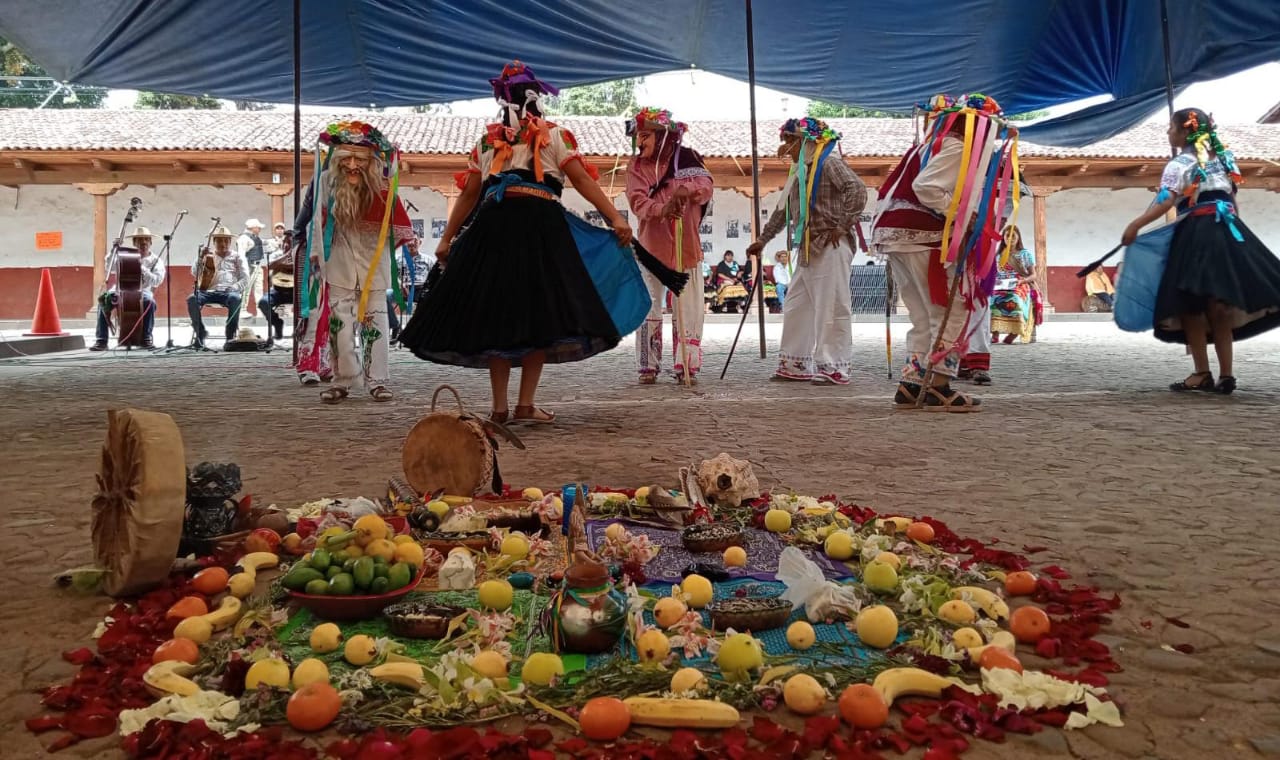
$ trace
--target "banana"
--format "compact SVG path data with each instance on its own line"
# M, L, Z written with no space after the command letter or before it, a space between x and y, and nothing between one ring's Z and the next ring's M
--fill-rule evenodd
M876 528L883 528L888 526L892 526L894 532L905 532L912 523L911 519L904 517L887 517L876 520Z
M241 614L242 606L241 600L233 595L228 595L222 599L218 608L213 611L202 616L212 627L215 631L224 629L238 620Z
M239 561L237 565L247 570L257 571L265 568L276 567L279 562L279 556L271 552L252 552L244 555Z
M1007 603L997 594L987 589L973 586L953 587L951 594L952 599L967 601L977 606L990 618L998 621L1009 619L1010 610Z
M740 722L739 711L730 705L712 700L632 697L623 700L631 715L632 722L637 725L661 727L680 727L704 729L731 728Z
M874 680L873 687L882 697L887 705L891 706L896 698L902 696L918 696L939 697L944 689L956 683L952 680L919 668L900 667L883 671Z
M196 683L186 677L196 671L195 666L187 663L175 660L168 660L152 665L143 675L143 681L147 688L158 696L173 694L185 697L194 695L201 690Z
M424 685L425 681L422 666L417 663L396 662L385 664L372 668L369 672L372 677L378 680L419 691Z
M993 635L988 643L982 646L968 648L968 655L973 663L979 663L985 650L992 647L1004 649L1013 654L1016 650L1016 640L1012 633L1003 630L999 630Z
M443 495L439 500L443 501L451 507L462 506L473 503L474 499L472 497L452 495Z

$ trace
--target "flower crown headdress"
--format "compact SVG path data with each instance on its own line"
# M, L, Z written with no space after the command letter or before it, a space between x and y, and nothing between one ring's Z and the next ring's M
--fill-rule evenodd
M785 122L780 129L780 136L798 136L806 139L819 140L841 140L841 135L829 127L826 122L812 117L804 117L797 119L791 119Z

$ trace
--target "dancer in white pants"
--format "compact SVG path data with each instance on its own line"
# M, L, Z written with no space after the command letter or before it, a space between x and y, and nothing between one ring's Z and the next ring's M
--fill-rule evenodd
M808 118L788 120L779 131L782 144L777 152L795 163L782 197L757 240L747 248L748 256L760 256L766 244L786 227L789 218L795 222L793 243L798 250L796 271L783 305L784 323L779 362L774 374L777 379L848 385L852 362L852 337L849 283L853 246L853 229L866 202L866 186L843 161L838 150L839 135L819 119Z

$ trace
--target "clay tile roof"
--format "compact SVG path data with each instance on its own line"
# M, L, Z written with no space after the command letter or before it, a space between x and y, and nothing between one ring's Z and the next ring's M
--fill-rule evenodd
M0 110L0 150L190 150L287 151L292 149L292 113L287 112L96 110L90 109ZM477 117L399 113L359 113L331 114L303 113L302 120L303 148L311 148L315 136L326 123L337 118L360 118L378 126L407 154L462 154L468 151L489 120ZM1058 148L1022 142L1021 154L1029 158L1105 158L1162 159L1169 154L1162 123L1148 123L1084 148ZM899 156L911 143L912 122L908 119L830 119L831 126L843 134L842 149L847 157ZM750 157L750 130L748 121L702 121L690 123L687 144L708 156L746 158ZM568 116L555 120L575 133L582 151L594 155L617 155L631 150L620 118ZM1280 125L1248 124L1224 126L1220 132L1239 158L1280 160ZM760 123L759 142L761 155L772 156L776 137L774 120Z

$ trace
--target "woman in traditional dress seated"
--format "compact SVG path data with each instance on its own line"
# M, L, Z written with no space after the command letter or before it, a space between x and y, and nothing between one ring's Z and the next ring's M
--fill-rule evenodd
M1012 344L1016 338L1021 337L1023 344L1032 342L1034 329L1037 323L1034 310L1034 295L1036 286L1034 253L1024 247L1020 231L1015 225L1007 232L1008 258L1000 266L991 302L991 330L993 343L1001 340L1000 336L1004 334L1003 343Z

